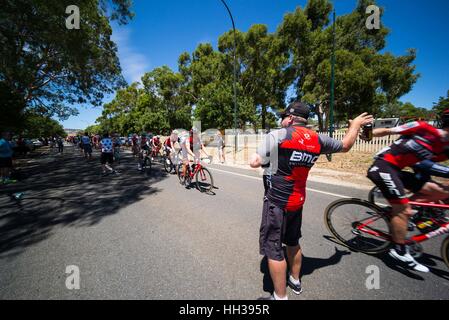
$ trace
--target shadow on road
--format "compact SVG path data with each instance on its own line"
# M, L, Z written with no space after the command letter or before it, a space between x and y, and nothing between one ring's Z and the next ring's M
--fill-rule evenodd
M400 265L399 265L397 261L391 257L385 252L377 255L372 255L381 261L388 267L393 270L398 272L410 278L423 281L425 279L414 271ZM439 257L425 253L423 253L421 257L416 259L421 263L429 267L431 273L445 280L449 280L449 272L436 268L437 264L435 260L443 261L442 257ZM342 245L331 236L322 236L327 240L337 244ZM353 252L358 252L356 251L350 250Z
M120 209L140 200L144 197L155 194L160 191L151 185L169 176L157 164L149 177L137 171L136 163L129 154L122 156L121 163L117 168L121 173L117 175L112 174L105 176L101 176L101 167L98 153L94 155L94 160L88 161L81 157L80 153L68 147L64 155L43 153L22 164L21 173L25 179L15 184L0 187L0 257L15 255L21 253L25 248L41 241L51 236L53 228L62 226L85 227L96 225L104 218L117 213ZM13 197L14 193L24 193L20 200Z
M338 264L341 260L343 256L352 254L348 251L344 250L338 250L335 246L335 253L328 258L307 257L303 255L302 260L302 265L300 273L301 280L303 276L311 275L315 270ZM268 260L266 256L261 260L260 267L260 271L264 274L263 281L263 290L272 294L274 290L274 286L269 271L268 264ZM287 256L285 246L284 249L284 254L286 258ZM287 274L288 277L288 271Z

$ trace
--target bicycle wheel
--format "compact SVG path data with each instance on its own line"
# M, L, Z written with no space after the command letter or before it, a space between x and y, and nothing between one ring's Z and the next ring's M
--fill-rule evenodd
M168 157L164 156L163 155L164 169L167 173L171 173L171 172L174 168L174 167L171 161Z
M142 170L146 175L150 175L151 173L152 166L151 159L150 157L145 157L143 164Z
M390 207L390 205L388 201L383 195L380 189L376 186L369 191L368 197L368 201L378 206L383 208Z
M391 241L389 220L386 215L383 209L367 201L358 199L342 199L332 203L326 208L324 217L326 226L339 242L353 250L371 254L376 254L385 251L390 245Z
M447 267L449 268L449 236L443 240L441 248L441 255Z
M213 178L210 172L207 168L202 167L195 175L196 183L197 188L202 192L209 192L212 190L213 186Z
M177 173L179 181L181 185L185 185L185 183L187 179L183 176L183 164L181 163L179 163L177 169ZM189 175L189 166L186 171L186 174L187 178Z

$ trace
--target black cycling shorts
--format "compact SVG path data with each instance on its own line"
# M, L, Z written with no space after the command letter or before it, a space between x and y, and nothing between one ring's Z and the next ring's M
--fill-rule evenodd
M299 245L299 240L302 236L301 232L302 220L302 208L294 212L287 212L271 203L267 198L265 198L263 208L259 242L260 246L260 254L263 255L272 260L281 261L285 259L284 252L282 248L282 244L289 246L295 246Z
M107 163L112 164L113 164L113 153L103 153L105 152L101 153L101 157L100 159L102 165L103 163L103 165Z
M426 183L432 180L431 179L430 175L425 175L418 173L403 171L402 170L399 174L400 179L403 183L405 188L410 191L414 193L418 192L424 187L425 183Z
M0 157L0 168L12 168L12 157Z
M91 154L92 152L92 146L89 144L84 144L83 147L85 153Z
M381 159L377 159L373 164L368 171L367 177L380 189L384 197L388 200L390 204L407 204L409 200L406 194L404 183L401 179L401 175L404 175L399 168Z

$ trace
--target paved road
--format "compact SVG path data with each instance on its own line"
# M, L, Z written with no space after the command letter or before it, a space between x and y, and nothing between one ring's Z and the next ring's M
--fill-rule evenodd
M33 158L24 166L23 173L26 178L23 182L0 189L0 299L255 299L266 294L272 287L267 271L266 261L258 254L258 238L263 190L260 177L250 172L221 166L211 166L217 188L212 195L202 194L195 189L187 190L180 186L176 177L156 169L151 179L139 174L131 157L127 155L120 167L121 175L102 177L98 157L90 163L82 159L77 151L67 148L64 155L46 154ZM289 299L449 299L449 271L439 257L440 238L424 244L427 254L421 260L431 267L432 272L427 274L414 273L395 267L387 257L376 257L351 252L330 240L323 223L323 211L329 203L343 196L366 197L366 191L318 183L309 183L308 197L304 212L302 245L304 250L303 280L304 292L299 297L289 292ZM366 269L370 264L380 267L380 290L367 290L365 284L367 276ZM68 290L65 285L68 265L77 265L80 271L80 290ZM10 198L9 193L25 191L23 200L19 203Z

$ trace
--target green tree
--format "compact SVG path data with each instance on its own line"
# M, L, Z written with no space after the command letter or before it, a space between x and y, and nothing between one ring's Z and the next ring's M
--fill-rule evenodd
M33 112L27 112L24 116L23 128L19 131L23 136L31 138L39 138L44 137L57 136L66 137L67 135L62 126L59 122L46 116L41 115Z
M77 113L75 109L69 105L89 103L95 105L100 105L104 96L124 84L115 43L111 39L112 29L109 22L116 19L120 23L125 23L134 15L130 12L131 0L80 0L75 3L80 9L80 29L67 29L65 24L66 8L74 1L62 0L4 0L1 5L0 18L0 84L2 92L1 106L2 110L9 106L3 102L13 99L18 101L17 109L20 113L29 110L48 116L57 115L62 119Z
M434 103L432 110L437 116L441 114L444 111L449 109L449 89L447 92L447 96L445 97L439 97L439 98L438 102Z
M250 98L254 103L253 110L257 113L255 127L260 127L265 128L267 124L267 117L273 118L267 114L269 109L279 110L283 107L288 83L283 76L283 67L288 61L288 56L282 49L282 42L273 34L268 33L267 26L262 24L256 24L251 26L247 32L237 32L237 50L239 65L239 77L241 89L238 91L240 95ZM231 58L233 53L233 32L230 31L219 37L219 51L227 55L227 70L234 66Z
M144 92L148 95L152 96L151 105L146 104L148 110L152 110L151 113L161 113L162 115L160 119L167 122L166 123L160 122L158 130L162 130L167 131L171 128L186 128L191 126L191 106L186 104L186 99L183 94L184 78L182 74L172 71L168 66L163 66L146 73L142 78L142 82L144 87Z
M369 30L365 27L366 15L365 11L367 6L374 2L366 0L359 0L357 7L352 13L338 17L336 23L336 59L335 82L335 113L337 121L343 121L364 111L375 113L379 112L382 105L396 100L401 96L411 90L418 77L414 72L415 68L412 64L415 58L415 53L412 49L404 56L395 57L389 53L379 53L384 49L388 29L382 26L380 30ZM305 11L298 7L295 12L286 15L278 30L278 34L285 43L285 47L291 58L291 66L286 68L286 76L291 78L291 83L295 85L297 97L311 104L318 117L321 131L327 129L327 122L329 117L330 95L332 35L332 26L328 24L328 17L332 7L329 0L310 0L307 5Z

